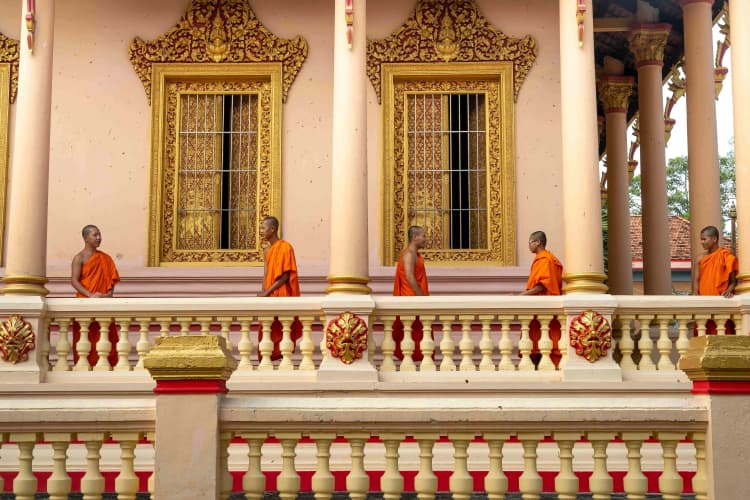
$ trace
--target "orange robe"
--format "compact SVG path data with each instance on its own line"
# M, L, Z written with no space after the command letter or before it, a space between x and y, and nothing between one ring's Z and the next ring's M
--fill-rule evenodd
M297 267L293 249L289 243L283 240L277 240L267 251L265 256L266 262L266 273L264 281L264 289L270 288L277 279L282 276L285 272L289 272L289 280L273 292L269 296L277 297L300 296L300 290L298 280Z
M738 260L730 251L721 247L715 251L703 257L699 263L699 295L722 295L729 284L729 279L732 272L738 272Z
M527 290L541 283L546 289L541 295L562 295L562 264L548 249L537 252L531 268L526 287ZM561 337L560 322L556 319L549 324L549 336L553 343L553 347L550 357L556 367L561 359L561 354L559 350L559 341ZM529 336L533 343L531 358L535 365L539 363L541 356L538 347L538 343L541 338L541 327L539 320L535 318L530 324Z
M97 250L81 268L79 280L83 287L91 293L107 294L120 279L119 274L112 258L106 253ZM95 349L101 333L101 325L95 321L89 325L88 337L91 344L91 350L88 356L89 365L93 366L98 362L99 356ZM116 345L118 341L117 325L113 321L108 328L108 339L112 345L108 358L110 365L114 367L118 360ZM80 339L80 324L73 322L73 336L74 348L73 353L74 363L77 363L79 356L75 347ZM76 297L86 298L86 296L77 291Z
M394 283L393 296L415 296L416 294L409 284L407 279L403 261L406 250L405 248L399 256ZM420 346L421 341L423 337L423 330L421 321L418 316L413 323L411 332L412 338L415 344L415 349L412 355L412 359L417 362L423 360L423 355ZM414 270L414 275L420 289L425 296L429 295L427 276L423 257L418 254ZM404 333L403 324L398 316L394 322L392 334L396 347L394 354L399 360L403 360L403 354L401 348L401 342L404 337Z

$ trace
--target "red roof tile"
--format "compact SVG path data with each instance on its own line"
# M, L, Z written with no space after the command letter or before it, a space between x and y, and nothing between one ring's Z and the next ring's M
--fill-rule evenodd
M690 239L690 230L691 224L689 220L678 216L669 216L669 227L670 249L671 260L691 260ZM642 234L642 216L638 215L630 215L631 250L633 260L643 260ZM723 246L730 247L731 243L728 238L723 238Z

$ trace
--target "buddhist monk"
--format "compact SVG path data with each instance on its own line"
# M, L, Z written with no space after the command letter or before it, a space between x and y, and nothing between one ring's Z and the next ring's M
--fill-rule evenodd
M700 238L705 254L694 264L693 291L695 295L723 296L728 298L733 296L736 283L736 276L738 272L738 259L728 250L718 245L720 234L716 226L707 226L701 230ZM717 326L714 320L707 320L706 325L706 335L713 335L717 334ZM735 334L734 323L730 320L725 323L725 334ZM694 334L697 334L697 327L694 327Z
M71 284L76 291L76 297L87 298L98 298L113 297L115 285L119 282L120 278L113 259L107 254L97 249L101 244L102 238L100 230L95 225L86 225L82 230L82 235L84 242L84 248L73 257L71 272ZM96 350L96 343L99 339L100 325L96 322L92 322L89 327L89 339L92 345L91 351L88 357L89 362L93 367L99 359ZM112 348L108 358L111 366L117 363L116 344L118 340L117 329L113 322L109 327L109 340L112 344ZM80 325L76 322L73 326L74 347L80 337ZM74 362L77 362L78 354L74 348Z
M426 231L421 226L410 226L407 233L408 244L400 254L397 264L393 292L393 296L429 296L428 282L423 257L419 254L419 250L425 247L426 239ZM415 349L411 359L418 362L422 360L423 356L420 347L420 343L423 337L422 325L417 316L412 326L412 338L415 344ZM399 359L403 359L401 344L404 334L404 330L400 318L396 317L393 327L393 338L397 345L394 355Z
M279 238L278 234L279 228L279 222L277 218L272 216L267 216L262 220L260 233L263 240L269 244L264 253L264 280L262 289L257 295L263 297L285 297L300 296L296 261L293 248L288 242ZM275 343L270 359L275 360L282 358L279 345L283 337L282 323L276 317L271 328L271 340ZM295 343L301 336L301 325L296 318L292 325L291 340ZM258 341L262 340L262 332L260 332ZM261 355L259 351L258 355L260 360Z
M562 295L562 265L555 255L546 249L547 240L546 235L543 231L534 231L529 238L529 249L535 256L525 290L520 295ZM538 349L538 342L541 337L541 326L538 319L534 319L530 324L529 336L533 343L531 358L536 365L542 357ZM553 348L550 356L554 364L558 364L561 357L558 344L561 337L560 323L555 319L550 324L549 332L550 338L553 342Z

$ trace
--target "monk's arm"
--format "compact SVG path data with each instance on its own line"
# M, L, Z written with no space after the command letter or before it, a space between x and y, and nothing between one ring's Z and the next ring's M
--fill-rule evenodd
M414 273L414 269L416 264L416 255L411 252L406 251L403 257L403 263L407 281L409 285L417 296L421 296L424 295L417 281Z
M723 296L728 298L733 297L735 288L737 283L736 271L732 271L729 276L727 289L724 291Z
M524 291L525 292L520 293L520 295L537 295L542 294L544 293L546 289L543 284L539 283L538 283L529 289Z
M276 290L282 286L289 281L291 271L287 271L282 273L277 280L275 280L273 284L267 289L262 292L262 296L268 296L272 294Z

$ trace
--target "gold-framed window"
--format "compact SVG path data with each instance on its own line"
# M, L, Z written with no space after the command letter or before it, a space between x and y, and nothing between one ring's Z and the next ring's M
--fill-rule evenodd
M149 266L207 264L213 265L262 264L263 256L258 231L260 222L265 215L280 215L280 145L281 63L260 63L256 64L157 64L153 66L152 109L152 154L149 247Z
M9 121L11 82L11 63L0 63L0 263L2 263L2 258L4 246L4 237L6 205L6 199L8 176L9 148L8 146L9 138Z
M407 228L414 224L427 229L427 245L423 252L429 262L448 264L468 263L510 266L516 263L515 220L515 189L512 63L403 63L383 64L384 159L383 164L383 263L391 266L407 242Z

